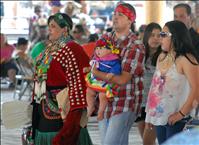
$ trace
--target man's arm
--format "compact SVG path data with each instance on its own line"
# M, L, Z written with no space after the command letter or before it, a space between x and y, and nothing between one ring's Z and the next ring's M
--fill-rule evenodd
M110 83L115 83L119 85L123 85L127 83L127 82L131 80L132 76L132 75L137 76L142 76L144 72L144 67L143 63L144 59L144 51L141 51L143 50L138 48L142 46L134 45L133 45L132 49L127 53L123 59L122 65L123 63L121 75L112 75L112 77L108 77L110 76L109 73L106 73L98 71L95 66L92 70L92 73L97 77L105 81L112 82Z
M97 70L95 66L92 71L92 72L96 77L106 81L110 81L108 82L113 83L120 85L123 85L127 83L127 82L131 80L132 75L130 73L123 71L122 70L121 75L115 75L111 76L111 78L108 77L109 73L105 73Z

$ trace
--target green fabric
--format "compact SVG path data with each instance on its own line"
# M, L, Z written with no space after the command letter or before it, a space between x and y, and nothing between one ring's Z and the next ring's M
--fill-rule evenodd
M77 145L93 145L93 144L89 135L87 128L81 128L79 137Z
M30 53L31 58L35 61L36 57L45 49L45 45L44 42L39 42L35 44Z
M36 131L35 140L34 145L52 145L52 139L56 136L57 132L46 132L44 133L37 130Z
M35 140L34 145L52 145L52 139L56 136L57 132L46 132L44 133L37 130L36 131ZM89 135L87 128L81 128L79 137L77 145L93 145L93 144Z
M69 24L68 24L66 19L61 15L63 14L57 13L54 15L54 21L62 28L66 26L70 29Z

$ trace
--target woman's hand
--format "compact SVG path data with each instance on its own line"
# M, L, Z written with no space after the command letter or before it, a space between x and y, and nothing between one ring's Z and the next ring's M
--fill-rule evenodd
M169 125L173 125L178 121L184 118L183 117L179 112L174 112L176 113L171 114L168 119L168 123Z

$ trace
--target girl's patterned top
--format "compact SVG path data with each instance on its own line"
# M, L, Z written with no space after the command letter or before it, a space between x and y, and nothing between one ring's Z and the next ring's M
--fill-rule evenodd
M148 93L150 89L152 78L155 71L155 66L151 65L151 59L148 59L145 66L145 70L143 79L144 81L143 80L144 85L143 98L142 103L142 107L145 107L146 105L148 94Z
M186 77L183 75L177 72L176 66L175 62L168 70L164 75L161 75L161 73L157 65L157 68L154 74L152 81L151 87L149 92L148 97L146 108L146 113L147 113L145 121L154 125L166 125L168 121L168 117L175 112L179 111L185 102L188 97L190 90L190 86L188 81Z

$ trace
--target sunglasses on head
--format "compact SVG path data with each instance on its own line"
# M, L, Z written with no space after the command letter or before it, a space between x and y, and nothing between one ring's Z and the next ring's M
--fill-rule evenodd
M160 32L160 37L164 38L167 37L171 37L173 35L169 32L162 32L164 31Z

